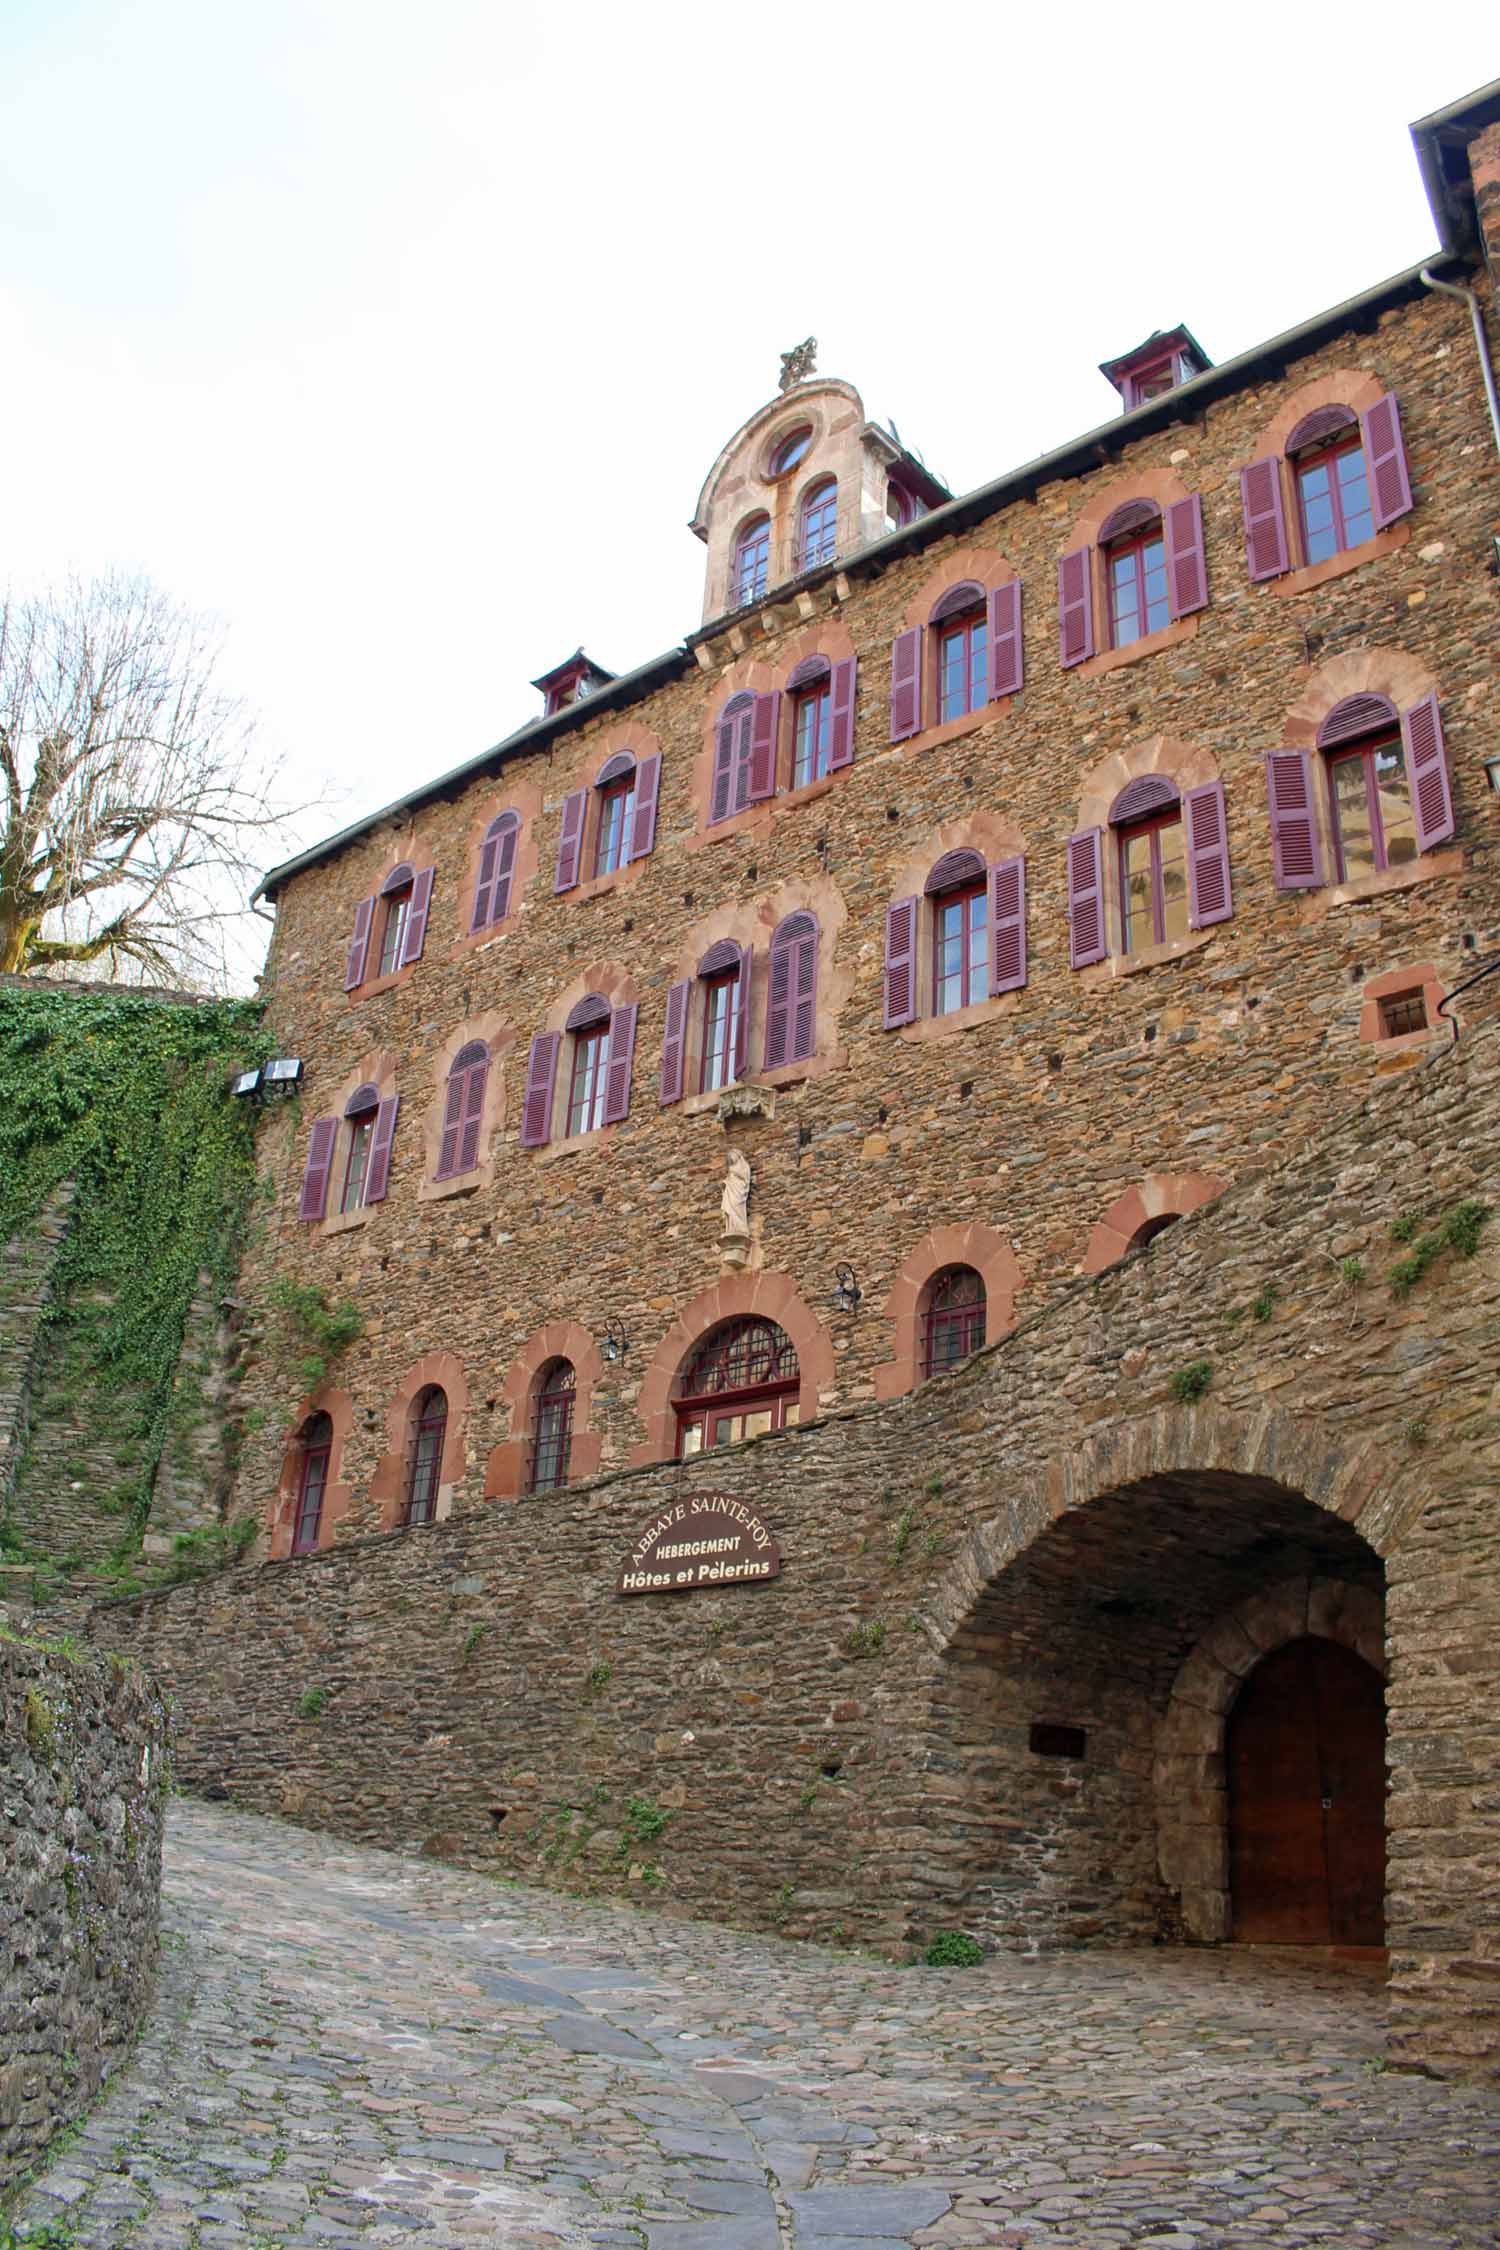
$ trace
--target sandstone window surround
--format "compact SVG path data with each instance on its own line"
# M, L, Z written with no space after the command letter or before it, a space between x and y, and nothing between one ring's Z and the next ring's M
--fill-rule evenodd
M1368 690L1342 698L1319 721L1311 747L1287 747L1267 754L1266 767L1275 885L1281 892L1330 888L1335 899L1358 898L1405 886L1437 870L1429 856L1454 838L1456 827L1438 696L1434 688L1400 709L1389 694Z
M595 1341L587 1329L575 1322L552 1322L534 1335L510 1367L503 1386L502 1402L509 1410L511 1436L493 1447L485 1470L486 1499L518 1499L582 1483L598 1473L602 1463L602 1436L591 1426L593 1394L605 1370ZM551 1482L537 1481L539 1463L544 1476L551 1475ZM565 1369L571 1372L571 1386L561 1379Z
M1226 1180L1210 1174L1185 1173L1169 1175L1148 1175L1116 1197L1092 1229L1079 1270L1090 1277L1104 1272L1173 1224L1222 1195Z
M982 849L967 841L942 852L926 871L921 891L893 899L886 911L882 1022L887 1031L913 1025L919 1018L967 1025L984 1003L1025 987L1027 980L1025 855L1016 851L988 861Z
M390 1057L367 1058L368 1074L359 1080L334 1112L316 1118L310 1130L298 1211L299 1222L335 1231L362 1223L370 1209L386 1198L400 1099L394 1088L394 1063Z
M765 1317L741 1316L719 1324L702 1339L680 1375L673 1407L677 1425L675 1453L681 1459L799 1423L801 1373L795 1344L783 1328Z
M1396 966L1367 980L1362 988L1358 1035L1361 1043L1373 1046L1382 1065L1398 1058L1415 1059L1435 1044L1451 1041L1452 1032L1438 1011L1447 991L1432 962Z
M647 1436L631 1457L633 1466L677 1457L680 1425L676 1402L684 1398L687 1375L704 1343L727 1324L743 1319L770 1324L790 1341L796 1360L796 1387L786 1395L802 1425L812 1421L835 1380L833 1345L826 1327L812 1314L789 1274L768 1270L727 1274L688 1304L671 1324L647 1366L637 1398L637 1409Z
M489 1183L494 1176L496 1143L506 1117L504 1061L515 1037L499 1011L489 1011L454 1025L430 1059L429 1095L420 1117L422 1156L418 1200L428 1202L464 1196Z
M923 1371L927 1379L944 1372L972 1355L984 1343L987 1307L983 1278L972 1266L960 1264L944 1267L928 1284L923 1293L921 1314Z
M891 1329L892 1358L874 1370L875 1397L884 1401L905 1394L933 1374L1008 1334L1015 1324L1014 1302L1022 1283L1021 1268L1010 1243L996 1230L979 1222L941 1226L931 1231L909 1250L890 1282L884 1310ZM949 1303L945 1277L972 1275L979 1286L976 1297L972 1282L954 1289ZM935 1340L930 1322L936 1298L939 1319Z
M343 1478L343 1457L353 1429L355 1406L350 1392L322 1387L301 1401L284 1448L268 1528L271 1559L285 1559L322 1550L333 1543L337 1527L349 1510L353 1490Z
M981 725L993 704L1008 702L1025 684L1021 581L1011 565L994 548L974 547L957 551L913 596L892 644L889 740L923 748L952 739Z
M359 902L346 957L344 989L359 997L386 988L423 956L435 878L435 866L415 867L410 860L402 860L387 873L377 891Z
M554 895L593 896L654 851L662 760L652 736L649 749L643 739L613 745L590 784L572 789L564 799L554 883Z
M469 1391L462 1363L450 1352L429 1353L408 1369L387 1409L387 1443L370 1481L368 1496L383 1530L394 1530L447 1519L464 1474Z
M1225 791L1209 752L1160 735L1108 758L1084 776L1079 806L1080 826L1067 843L1065 855L1071 967L1076 971L1103 966L1107 974L1128 974L1168 962L1208 941L1214 927L1231 919L1234 910Z
M1247 566L1252 583L1269 584L1278 595L1304 592L1405 542L1414 501L1398 400L1371 372L1347 370L1320 377L1290 392L1265 435L1263 452L1239 470Z
M638 1008L628 977L618 969L604 968L580 993L574 986L550 1012L548 1024L530 1043L519 1144L524 1148L558 1151L601 1141L601 1129L622 1123L628 1117Z
M1209 605L1201 494L1190 491L1172 471L1142 470L1099 487L1073 528L1070 544L1057 565L1060 664L1082 676L1108 671L1177 645L1197 632L1200 613Z
M448 1419L448 1400L442 1386L434 1384L423 1388L412 1408L406 1465L406 1488L402 1521L404 1529L435 1520L442 1459Z

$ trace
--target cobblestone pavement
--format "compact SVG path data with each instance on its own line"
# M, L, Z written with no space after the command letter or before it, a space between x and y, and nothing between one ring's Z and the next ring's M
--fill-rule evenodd
M88 2250L403 2244L414 2250L643 2244L650 2250L887 2250L896 2243L1076 2250L1378 2245L1383 2250L1500 2244L1500 2098L1380 2070L1381 1994L1370 1971L1224 1951L1003 1957L972 1970L911 1969L711 1926L557 1898L421 1861L354 1847L235 1810L185 1802L174 1808L169 1844L162 1985L153 2026L80 2135L25 2196L15 2221L23 2230L51 2219Z

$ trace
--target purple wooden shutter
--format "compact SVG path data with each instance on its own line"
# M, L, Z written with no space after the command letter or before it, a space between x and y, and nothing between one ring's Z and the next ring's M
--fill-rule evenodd
M410 907L406 923L398 966L404 967L417 961L422 957L435 877L435 868L427 867L418 872L414 879Z
M920 730L922 706L922 652L923 628L915 627L897 635L892 645L890 740L894 742L906 739Z
M1272 834L1275 887L1282 890L1316 887L1323 882L1321 858L1314 808L1312 776L1307 755L1298 749L1268 753L1266 764Z
M347 954L345 984L345 990L354 990L364 981L376 900L373 895L360 902L357 908L353 933Z
M757 695L754 700L751 725L748 785L742 793L737 791L737 804L763 801L775 795L778 739L781 696L778 689L766 694Z
M399 1096L392 1096L378 1104L362 1201L367 1205L383 1200L386 1194L399 1101Z
M450 1073L447 1084L444 1120L436 1178L445 1179L460 1171L459 1152L463 1129L467 1072Z
M661 1107L681 1101L684 1088L686 1042L689 1008L695 980L687 977L674 983L668 988L665 1031L661 1066L659 1100Z
M1094 655L1094 638L1092 588L1093 547L1085 546L1064 556L1058 563L1058 593L1060 656L1063 667L1071 667Z
M661 764L661 753L654 753L640 761L637 769L635 801L627 856L632 861L648 856L654 848Z
M1437 695L1431 694L1402 714L1402 733L1419 850L1424 852L1453 837L1455 826Z
M989 592L990 696L995 699L1018 692L1023 684L1022 589L1019 579L993 588Z
M1077 833L1069 841L1067 852L1071 966L1076 970L1104 958L1107 951L1103 886L1103 830L1097 827Z
M748 1057L748 1034L752 988L753 948L747 945L741 949L734 991L731 1043L734 1075L737 1080L745 1074Z
M918 897L910 896L890 903L886 914L883 1024L885 1028L895 1028L912 1021L916 1012L916 956L917 920L920 904Z
M482 1115L489 1069L488 1061L473 1064L463 1075L463 1107L456 1170L460 1174L474 1170L479 1161Z
M991 935L991 994L996 995L1025 987L1028 978L1025 917L1025 859L1019 856L992 865L989 870Z
M852 657L832 666L830 693L830 740L829 763L830 771L845 768L853 762L857 660Z
M602 1123L622 1122L627 1116L630 1104L631 1072L638 1007L634 1003L614 1008L611 1018L607 1046L605 1090Z
M1268 455L1240 469L1243 519L1249 575L1252 581L1262 581L1285 573L1289 566L1287 532L1283 507L1280 457Z
M535 1037L531 1043L523 1107L520 1143L523 1147L540 1147L549 1141L557 1056L561 1035L557 1033L544 1033Z
M490 831L483 840L470 926L471 933L488 926L494 918L494 898L503 836Z
M318 1222L324 1218L328 1185L337 1137L339 1120L336 1116L324 1116L314 1120L311 1132L298 1213L300 1222Z
M1397 400L1394 394L1386 394L1362 416L1361 423L1372 497L1375 527L1382 530L1412 509L1413 501Z
M508 916L520 827L519 818L509 824L498 839L499 853L495 872L493 896L489 920L493 925Z
M790 985L790 1007L791 1031L788 1061L798 1061L811 1058L816 1048L816 992L819 931L816 923L797 938L792 946L783 949L791 954Z
M1170 615L1176 620L1207 607L1206 570L1201 495L1195 492L1182 500L1169 504L1165 511L1165 531Z
M773 943L769 956L767 1015L763 1067L769 1071L788 1061L790 1049L794 944Z
M1223 783L1217 780L1185 792L1184 800L1190 895L1190 927L1201 928L1231 919L1233 910Z
M717 730L711 795L710 820L717 823L727 817L731 809L735 756L736 722L731 719L722 722Z
M564 802L562 826L557 858L554 890L557 895L570 889L578 883L588 794L587 788L570 792Z

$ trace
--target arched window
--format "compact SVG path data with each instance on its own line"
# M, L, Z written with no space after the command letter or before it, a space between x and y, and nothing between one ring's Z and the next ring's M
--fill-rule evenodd
M951 1266L936 1275L925 1293L923 1325L923 1374L929 1378L971 1356L985 1342L986 1296L982 1276L970 1266Z
M608 1003L601 995L591 994L573 1008L565 1026L572 1039L567 1120L567 1134L571 1136L596 1130L604 1121L610 1011Z
M799 789L830 772L832 748L832 668L826 659L812 658L797 666L789 686L792 704L793 763L792 786Z
M748 520L739 532L735 549L732 578L732 600L734 608L742 607L761 598L767 590L769 569L770 518L762 512Z
M449 1068L443 1131L436 1177L443 1180L473 1171L480 1161L481 1123L490 1065L490 1053L485 1041L473 1041L460 1048Z
M322 1509L329 1475L333 1434L332 1418L320 1412L308 1417L301 1434L302 1453L296 1516L291 1550L294 1555L315 1551L318 1545Z
M800 1369L794 1344L781 1328L764 1319L743 1316L712 1331L688 1360L674 1404L677 1421L677 1455L686 1457L771 1430L793 1425L799 1420Z
M894 476L888 479L885 509L885 531L892 532L914 521L924 512L921 505L912 492Z
M612 1006L605 996L596 992L584 995L569 1011L562 1031L542 1031L531 1042L519 1143L528 1149L545 1145L551 1138L555 1098L563 1103L564 1137L590 1132L605 1124L622 1122L629 1113L633 1055L638 1006L633 1002Z
M802 497L799 520L799 568L808 569L832 559L836 550L837 516L837 483L832 477L815 482Z
M812 443L813 433L811 425L799 425L776 442L769 460L768 474L773 477L782 475L798 465L805 457Z
M976 583L966 582L949 588L934 606L929 621L933 632L937 682L937 718L939 723L983 709L989 697L989 629L985 588Z
M1168 1229L1179 1222L1182 1216L1181 1212L1167 1212L1143 1220L1131 1236L1127 1249L1133 1251L1143 1248Z
M365 1202L380 1102L377 1087L367 1084L358 1088L346 1104L345 1117L349 1130L344 1179L339 1208L345 1213L361 1208Z
M403 1521L408 1526L432 1521L436 1511L448 1411L446 1394L440 1387L430 1386L419 1394L413 1410L406 1500Z
M1099 543L1104 561L1110 643L1121 648L1164 628L1171 618L1166 542L1160 509L1152 502L1140 499L1117 509L1101 528Z
M810 1058L816 1049L816 1001L819 925L811 911L800 910L784 918L772 935L769 960L764 1068L769 1069Z
M699 1091L714 1091L741 1077L745 1069L753 950L727 938L712 945L699 963L697 980L702 994L702 1031Z
M570 1361L561 1358L551 1361L543 1370L534 1392L531 1421L528 1490L534 1493L563 1488L568 1483L576 1392L576 1370Z
M479 869L471 920L471 932L492 926L505 918L509 910L521 817L515 811L506 811L497 816L486 829L481 848Z
M634 757L622 751L608 759L596 782L597 818L594 872L597 877L611 873L624 865L631 856L631 838L637 791L637 769Z
M1375 537L1376 523L1361 425L1349 408L1331 404L1304 417L1288 438L1287 453L1292 469L1304 562L1311 565Z
M377 972L381 976L393 973L401 963L412 905L415 874L411 865L403 863L391 872L381 887L384 915Z
M1121 915L1121 950L1127 954L1185 936L1189 928L1188 861L1180 795L1176 785L1164 776L1149 776L1129 783L1111 806L1110 824L1117 837Z
M1414 861L1420 849L1399 713L1383 696L1367 695L1348 699L1326 718L1317 736L1326 774L1330 829L1336 881L1343 882Z
M939 1015L966 1008L990 996L989 888L986 865L977 850L961 849L946 853L931 870L924 889L932 902L933 928L933 1011Z

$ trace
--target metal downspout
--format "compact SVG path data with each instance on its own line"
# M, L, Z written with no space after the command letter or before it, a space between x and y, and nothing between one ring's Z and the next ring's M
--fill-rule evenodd
M1480 301L1474 290L1439 279L1425 267L1420 271L1420 279L1428 288L1467 303L1469 309L1497 454L1500 455L1500 398L1497 394L1496 379L1490 355Z

